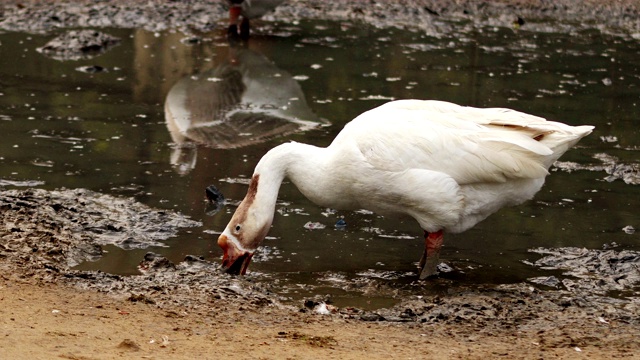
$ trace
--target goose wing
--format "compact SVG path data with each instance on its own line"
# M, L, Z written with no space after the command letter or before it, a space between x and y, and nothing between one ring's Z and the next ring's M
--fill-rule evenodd
M364 164L377 169L394 172L400 172L412 169L424 169L445 173L462 185L489 182L504 182L508 179L519 178L537 178L546 176L545 158L554 153L549 147L535 138L551 130L530 126L535 123L544 124L546 120L511 110L466 108L445 102L411 100L391 102L361 115L348 124L335 140L336 146L350 146L359 153Z

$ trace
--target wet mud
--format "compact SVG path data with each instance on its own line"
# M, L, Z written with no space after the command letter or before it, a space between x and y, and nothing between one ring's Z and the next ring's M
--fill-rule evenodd
M93 30L71 30L51 40L42 47L36 49L41 53L54 59L62 61L73 60L89 59L104 52L119 43L120 39L105 33Z
M37 189L7 190L0 192L0 215L3 225L0 229L0 266L5 272L46 282L59 282L169 309L178 306L185 309L211 309L234 306L243 311L248 309L275 308L287 312L309 312L357 320L429 324L441 323L458 324L495 330L507 328L553 328L557 322L584 320L600 321L604 324L617 322L640 327L640 253L626 250L591 250L575 248L533 249L541 258L530 265L553 271L546 279L535 278L526 283L499 286L479 285L472 288L457 286L446 279L434 279L435 284L448 281L449 289L442 295L400 297L400 302L391 308L368 311L351 307L337 308L328 301L310 300L295 302L278 295L264 282L254 282L251 277L235 277L222 272L216 259L205 259L197 255L188 256L176 265L160 255L148 253L140 261L140 275L121 276L92 271L72 270L73 266L82 261L94 260L102 255L101 245L111 244L125 248L143 248L159 244L181 228L199 226L199 223L167 210L152 209L131 199L119 198L82 189L49 191Z
M637 33L640 29L640 3L634 0L608 1L589 0L575 1L568 0L544 1L524 0L511 2L466 0L460 1L423 0L381 1L357 0L327 1L320 0L285 1L265 18L292 21L304 19L347 21L362 21L378 27L392 27L420 29L434 34L447 31L449 25L442 24L439 20L469 20L479 25L538 28L543 31L573 31L576 26L602 29L606 27ZM172 28L185 30L208 31L226 27L227 7L224 1L210 0L173 2L169 1L126 1L95 2L86 0L50 3L36 0L19 1L3 1L4 8L0 18L0 28L11 31L50 32L64 28L109 27L142 28L152 31L160 31ZM554 19L557 25L550 25L548 19Z
M83 189L46 191L41 189L29 189L27 190L8 190L0 192L0 216L2 220L2 238L0 256L8 258L21 258L20 254L26 251L28 257L23 259L32 265L37 263L46 268L64 270L85 261L95 260L101 256L103 245L114 245L124 249L143 248L151 246L162 246L162 241L175 235L178 229L202 225L177 213L150 208L129 198L121 198L98 193Z
M165 308L208 309L233 308L237 311L276 309L284 314L292 312L309 312L359 321L406 323L412 326L428 326L438 324L462 324L471 335L475 331L500 333L532 330L551 334L557 346L577 347L595 343L605 346L609 335L624 333L629 335L618 339L627 348L640 348L640 308L640 254L622 249L591 250L575 248L533 249L541 257L529 265L548 270L550 276L512 285L461 287L439 278L432 281L445 282L449 289L441 295L404 297L393 307L374 311L355 308L341 308L313 299L294 303L274 293L268 284L254 282L251 277L234 277L220 271L217 259L204 259L195 254L176 264L161 256L150 253L140 260L140 275L128 276L73 270L79 262L97 260L102 254L102 246L109 244L127 249L157 246L183 228L201 226L198 222L167 210L153 209L127 198L120 198L81 189L48 191L39 189L0 190L0 270L12 276L50 283L63 283ZM607 2L585 1L579 5L569 1L544 2L524 1L509 5L499 2L459 1L406 1L372 5L370 1L288 1L269 16L294 19L319 19L364 21L379 26L411 27L437 31L446 29L437 19L467 19L488 24L513 26L518 16L524 19L522 26L550 17L580 21L585 26L608 26L635 34L639 29L637 1ZM52 32L73 27L128 27L162 30L169 28L208 30L222 27L227 13L222 1L163 2L60 2L45 5L34 2L5 2L0 20L0 28L11 31ZM629 184L638 184L638 164L620 165L615 159L605 158L586 170L604 171L608 180L620 179ZM61 45L63 54L74 53L71 40ZM570 163L560 163L559 170L575 170ZM575 323L591 325L579 333ZM73 59L73 55L60 55L62 60Z

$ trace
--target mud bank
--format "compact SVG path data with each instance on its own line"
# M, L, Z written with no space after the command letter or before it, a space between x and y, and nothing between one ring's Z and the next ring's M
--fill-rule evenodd
M508 1L479 1L475 0L453 1L431 0L376 1L360 0L326 1L320 0L288 0L271 13L264 20L294 21L307 19L345 21L361 21L378 27L398 27L420 29L436 34L448 31L453 24L444 25L441 21L468 21L479 26L523 26L530 30L551 31L573 31L582 28L608 29L612 31L624 31L636 36L640 30L640 2L634 0L608 1L586 0L577 1L561 0L551 2L532 0ZM2 1L3 8L0 18L0 28L11 31L50 32L62 28L90 27L94 28L109 27L144 28L153 31L160 31L172 28L187 30L209 31L226 26L227 9L224 1L215 0L201 1L122 1L94 2L85 0L53 3L37 0L21 1Z
M246 309L274 308L285 312L296 311L329 314L336 317L361 321L378 321L429 324L445 323L479 327L496 331L506 328L552 327L559 322L580 320L597 322L601 318L603 324L614 322L640 328L640 253L630 251L574 249L534 249L545 256L531 265L565 272L542 279L531 279L531 283L495 287L483 285L471 289L452 285L447 296L421 296L402 299L396 307L371 312L353 308L324 307L320 312L308 302L293 303L273 293L268 284L253 282L251 277L234 277L221 272L218 264L202 258L197 254L187 256L183 262L175 264L161 256L149 252L139 263L140 276L123 276L72 270L73 266L83 261L95 260L102 255L101 245L110 244L125 248L144 248L157 245L181 228L202 225L170 211L153 209L129 199L118 198L81 189L48 191L37 189L9 190L0 192L0 265L6 274L47 283L62 283L168 309L174 307L198 310L234 306L240 311Z

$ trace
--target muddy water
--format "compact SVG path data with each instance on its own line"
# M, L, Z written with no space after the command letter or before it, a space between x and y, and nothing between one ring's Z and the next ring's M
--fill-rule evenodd
M246 181L260 157L270 148L288 139L326 146L349 119L391 99L414 98L443 100L480 107L509 107L575 125L596 125L594 133L566 154L534 201L499 212L466 233L447 237L441 258L452 270L429 284L416 284L416 265L422 251L421 230L413 223L384 218L367 212L337 212L311 204L289 183L283 184L273 228L250 268L249 277L274 284L281 294L294 298L331 295L338 304L375 307L389 305L399 296L445 291L451 284L506 283L557 274L531 265L542 256L529 249L564 247L611 248L640 250L639 232L630 230L640 228L639 154L640 44L634 39L592 31L553 33L502 28L467 29L465 24L449 24L452 32L436 37L409 31L376 29L344 23L314 22L297 24L262 24L246 47L230 47L221 33L190 35L175 31L155 33L141 30L102 29L122 42L99 56L77 61L58 61L35 51L54 36L17 33L0 33L0 123L4 140L0 142L0 184L5 188L35 186L47 189L81 188L130 197L151 206L179 211L205 224L200 228L191 228L164 242L165 246L128 250L106 245L104 258L78 267L131 275L147 250L157 252L177 262L189 253L217 261L222 254L214 242L246 191ZM230 204L213 216L204 200L204 189L213 183L222 191ZM86 65L104 71L86 72ZM347 225L335 227L340 219Z

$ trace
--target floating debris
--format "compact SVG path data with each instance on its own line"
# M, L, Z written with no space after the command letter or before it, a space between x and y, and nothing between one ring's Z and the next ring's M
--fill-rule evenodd
M618 140L619 139L615 136L600 136L600 139L602 142L609 143L617 142Z
M342 229L346 228L347 224L345 220L343 219L339 219L334 226L338 229Z
M309 79L309 76L305 75L297 75L293 76L293 79L297 81L304 81Z
M592 156L603 163L597 165L589 164L582 164L571 162L556 161L554 164L554 169L558 169L570 173L577 170L600 171L604 171L609 175L604 178L605 181L610 182L617 180L621 180L630 185L636 185L640 184L640 163L630 163L626 164L620 162L619 158L605 153L598 153Z
M325 227L327 226L323 224L318 222L307 222L303 227L308 230L319 230L327 228Z
M108 72L107 71L107 69L101 66L97 65L92 65L88 66L84 66L78 67L75 69L80 72L93 74L94 73Z
M376 95L370 95L368 96L359 98L359 100L388 100L390 101L395 100L395 97L390 96Z

